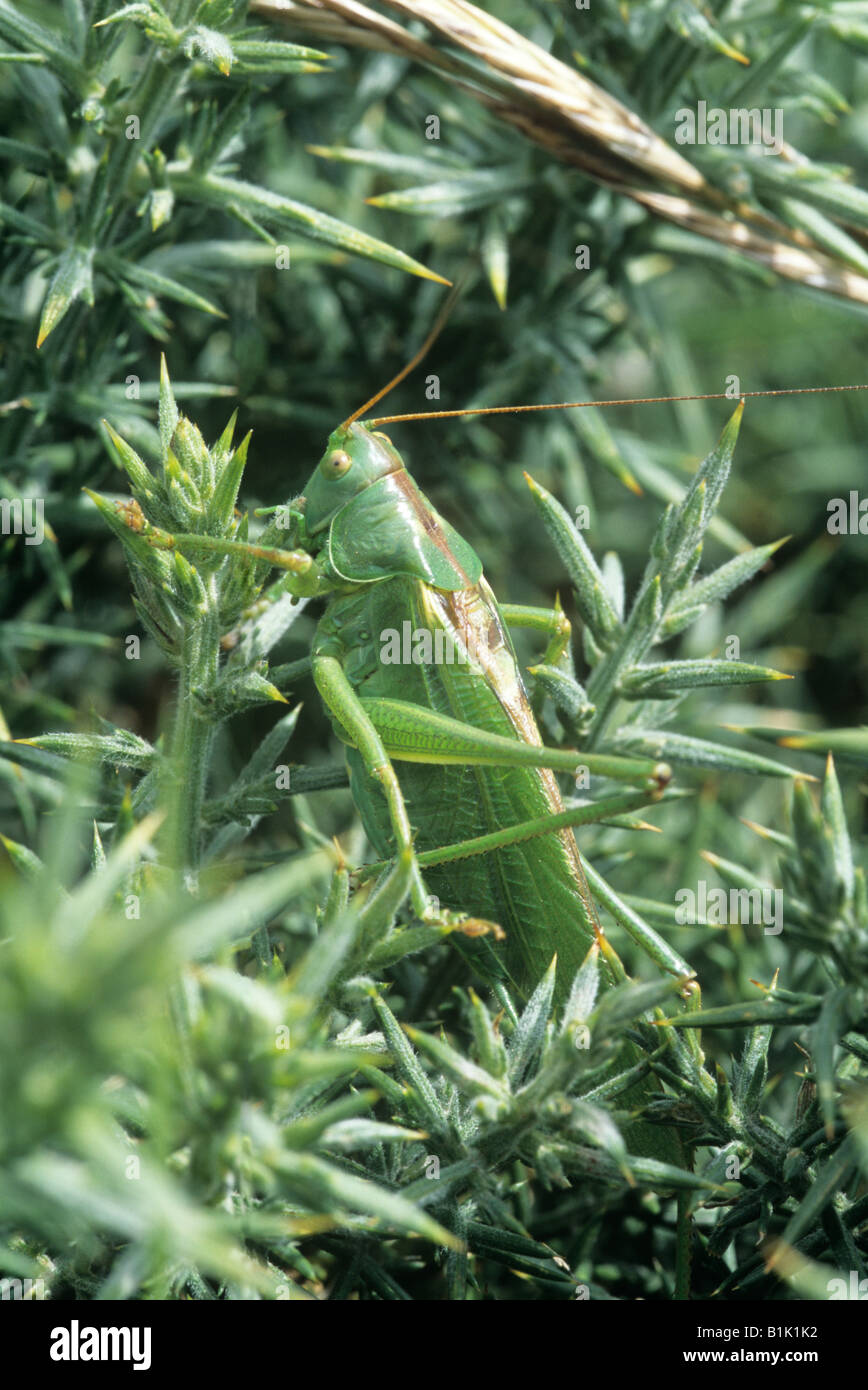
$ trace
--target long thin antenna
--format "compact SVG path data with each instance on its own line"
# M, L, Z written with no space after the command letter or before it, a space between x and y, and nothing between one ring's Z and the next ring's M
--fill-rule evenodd
M472 415L487 415L521 413L560 409L619 406L642 404L726 399L737 400L750 397L767 397L867 390L868 383L861 384L748 391L739 392L736 397L726 392L609 400L592 400L552 403L497 406L401 414L373 419L364 423L374 427L399 422L453 418ZM426 347L390 385L387 391L410 371L430 344L426 343ZM355 420L386 392L382 392L350 419Z
M342 428L349 426L363 415L374 405L382 399L398 384L424 359L446 322L462 287L456 284L443 304L431 330L420 348L410 361L380 390L343 422Z

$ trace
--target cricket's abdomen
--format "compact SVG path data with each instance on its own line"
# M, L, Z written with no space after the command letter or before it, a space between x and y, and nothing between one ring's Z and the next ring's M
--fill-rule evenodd
M448 715L475 727L522 741L541 744L512 648L487 584L446 594L412 580L396 578L335 603L328 617L337 622L347 655L346 672L361 698L399 699ZM580 864L572 831L568 830L425 871L425 881L444 906L498 923L507 936L496 960L524 994L536 984L557 951L559 992L569 985L594 937ZM447 765L399 761L396 769L419 851L437 848L564 809L553 773L545 769ZM353 795L374 848L384 859L394 853L385 802L353 749L347 749ZM489 970L496 963L488 938L476 944Z

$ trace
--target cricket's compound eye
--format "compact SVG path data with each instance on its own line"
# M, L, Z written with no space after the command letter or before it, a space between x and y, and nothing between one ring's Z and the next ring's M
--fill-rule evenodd
M342 477L348 472L352 465L352 459L345 450L336 450L324 457L320 465L320 469L323 475L328 479L334 480Z

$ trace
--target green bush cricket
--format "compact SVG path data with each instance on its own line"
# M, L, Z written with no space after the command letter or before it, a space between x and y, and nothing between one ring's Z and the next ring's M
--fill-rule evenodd
M520 996L528 995L557 953L557 992L562 999L592 944L601 946L609 979L624 978L620 963L603 935L570 824L591 819L587 806L566 813L553 772L575 774L579 765L637 783L640 789L619 798L597 815L623 813L658 799L670 775L667 767L647 759L589 758L573 750L544 748L509 636L509 626L529 626L549 638L544 661L556 665L569 643L570 626L562 612L499 606L473 549L438 513L413 481L391 439L359 418L417 364L437 332L436 326L424 347L388 386L334 431L310 482L291 508L290 529L298 564L311 557L311 570L287 583L291 591L326 595L311 654L313 677L338 736L345 743L352 793L369 838L385 862L401 855L413 910L424 920L459 905L472 915L469 932L490 924L490 934L464 947L486 978L507 977ZM409 626L447 659L429 662L407 659L406 640L397 660L388 660L383 635Z
M474 855L474 838L564 813L553 770L575 773L581 756L565 749L544 749L523 683L505 620L473 550L434 510L412 480L391 442L360 424L350 424L337 429L304 495L307 536L340 584L318 626L312 657L314 680L346 746L353 795L371 842L385 860L398 849L413 856L409 891L417 914L431 915L427 890L417 869L416 852L427 858L427 884L447 906L465 905L474 916L499 925L507 937L502 949L479 941L475 955L484 953L490 970L505 970L521 995L538 982L556 950L562 987L568 986L592 942L603 938L570 827ZM458 659L431 665L383 662L381 634L408 624ZM469 855L437 867L438 850L446 844ZM551 647L564 641L564 618L553 612ZM645 775L652 783L655 770L649 762ZM661 785L667 775L662 768L655 771ZM525 616L511 609L513 623Z

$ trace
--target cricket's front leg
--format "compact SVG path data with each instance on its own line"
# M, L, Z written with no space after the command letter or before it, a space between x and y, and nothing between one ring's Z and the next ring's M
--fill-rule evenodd
M347 677L339 656L326 650L316 653L313 658L313 675L316 686L325 704L362 757L368 774L380 784L385 795L397 847L402 854L409 855L411 866L410 891L413 908L419 916L427 920L431 913L430 902L415 855L411 828L397 776L378 732Z
M558 666L569 651L572 630L570 622L557 601L555 607L550 609L519 605L499 604L500 616L510 628L520 628L543 633L549 641L541 662L547 665Z

